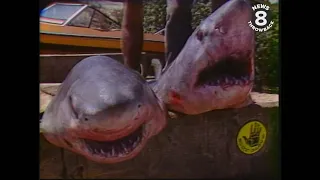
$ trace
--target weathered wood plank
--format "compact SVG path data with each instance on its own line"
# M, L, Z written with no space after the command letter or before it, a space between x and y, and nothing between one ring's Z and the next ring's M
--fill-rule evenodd
M268 179L275 179L278 168L278 155L279 149L277 145L278 141L278 96L266 94L252 93L252 97L257 103L241 109L230 109L214 111L192 116L184 116L173 119L169 119L166 128L159 134L150 140L147 145L137 157L131 160L115 164L100 164L89 161L82 157L65 150L68 176L76 178L104 179L109 178L235 178ZM240 151L237 145L237 139L238 133L242 126L252 120L256 120L262 123L267 130L265 143L257 153L249 155ZM60 149L50 144L41 136L40 178L61 178L61 170ZM54 94L59 84L41 84L40 87L42 94L41 101L44 108L50 99L46 93L50 93Z

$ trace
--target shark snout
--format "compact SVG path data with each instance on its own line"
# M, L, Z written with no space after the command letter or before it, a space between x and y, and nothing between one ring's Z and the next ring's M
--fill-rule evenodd
M93 117L92 119L88 119L87 122L82 123L87 124L91 127L95 127L99 129L102 129L106 131L117 131L117 129L122 129L129 125L130 127L130 125L134 126L134 124L138 124L141 119L141 112L142 114L146 105L140 101L132 101L117 106L115 107L109 107L95 115L91 116Z

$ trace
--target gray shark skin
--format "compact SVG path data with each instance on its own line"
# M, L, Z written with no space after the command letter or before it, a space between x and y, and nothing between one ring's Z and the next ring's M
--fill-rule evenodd
M117 163L135 157L147 143L148 139L160 132L166 125L167 112L163 103L159 100L143 78L137 73L118 62L108 57L102 56L92 56L80 61L70 72L60 87L57 94L48 106L43 115L40 125L44 136L50 143L82 155L91 160L101 163Z
M235 108L239 108L252 103L249 93L252 89L254 77L254 53L255 44L254 33L248 24L252 16L252 11L250 3L245 0L230 0L203 21L197 28L189 38L181 52L168 68L156 81L150 83L158 98L165 102L168 109L174 111L186 114L198 114L217 109Z

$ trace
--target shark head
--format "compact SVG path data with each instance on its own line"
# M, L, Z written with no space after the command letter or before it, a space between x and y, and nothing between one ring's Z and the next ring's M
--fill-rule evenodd
M82 155L91 160L101 163L115 163L130 159L137 156L150 138L160 132L166 123L166 110L164 104L157 98L152 90L146 83L139 74L127 68L118 62L110 58L102 56L92 56L81 61L73 68L65 80L60 86L58 93L51 102L44 113L40 124L44 137L50 142L55 145L72 151Z
M169 109L187 114L197 114L217 109L232 108L238 106L246 101L253 85L254 75L254 50L255 44L254 33L248 24L252 16L252 10L250 4L247 0L230 0L218 9L201 23L189 38L181 52L168 68L152 86L158 97L163 100Z

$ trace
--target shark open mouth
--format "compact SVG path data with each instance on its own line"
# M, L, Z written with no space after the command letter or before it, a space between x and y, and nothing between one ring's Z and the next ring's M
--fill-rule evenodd
M82 139L85 144L88 150L91 154L96 155L107 158L125 156L131 153L142 141L144 133L144 125L141 125L137 130L127 136L121 138L116 140L110 141L98 141L86 139Z
M249 84L252 80L250 79L252 72L252 65L250 59L248 59L248 57L243 58L230 56L220 60L216 63L210 65L204 69L198 74L198 78L196 83L195 86L209 85L212 86L227 86L238 85L243 86Z

